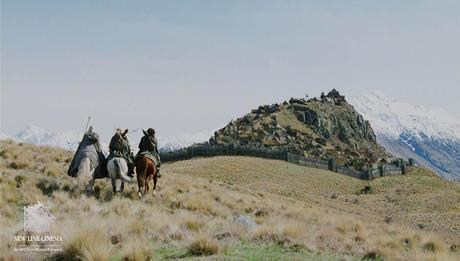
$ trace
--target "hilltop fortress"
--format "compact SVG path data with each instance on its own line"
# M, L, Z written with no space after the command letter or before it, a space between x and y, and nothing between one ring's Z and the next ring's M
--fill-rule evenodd
M352 167L359 170L369 167L379 159L390 156L377 142L375 134L367 120L355 110L337 90L333 89L326 96L323 92L320 97L308 99L300 98L293 98L280 104L265 105L261 106L242 117L232 121L225 127L215 132L209 143L216 145L227 145L231 144L284 149L292 153L313 159L326 160L332 158L336 159L339 165Z

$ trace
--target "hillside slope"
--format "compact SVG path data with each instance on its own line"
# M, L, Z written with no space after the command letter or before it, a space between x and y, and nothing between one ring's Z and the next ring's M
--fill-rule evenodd
M308 168L280 161L246 157L214 157L183 161L168 165L168 169L176 173L217 180L233 186L239 190L253 193L264 192L296 199L311 205L318 205L325 206L348 213L365 216L368 221L381 222L390 217L393 222L416 228L422 227L428 230L434 230L447 239L460 240L460 210L457 205L460 200L460 184L444 181L432 172L422 168L416 168L407 175L403 176L391 176L371 181L372 193L364 195L360 194L361 189L369 183L325 170Z
M326 160L334 157L340 165L351 166L360 170L366 165L371 166L378 158L386 156L384 148L377 144L375 135L368 121L366 120L334 89L326 95L322 94L320 99L316 98L306 100L293 98L288 102L277 104L261 106L246 115L231 122L223 128L215 132L214 136L210 140L210 144L250 144L248 145L270 147L274 146L284 148L293 153L306 155L306 157Z
M348 260L380 256L388 259L455 260L459 258L459 210L460 189L458 184L446 182L420 168L402 177L387 177L373 181L370 193L360 194L365 182L326 171L307 168L280 161L245 157L225 157L201 158L164 165L164 177L160 181L156 199L151 194L141 200L136 199L137 186L129 183L122 198L113 197L108 180L97 180L93 198L82 197L74 186L75 180L65 175L65 170L72 155L68 151L46 147L0 142L0 252L3 258L14 257L12 237L23 233L21 214L17 208L39 201L50 208L57 221L52 226L52 232L64 236L63 251L54 255L55 258L114 259L141 260L148 256L158 259L188 259L210 255L217 259L239 260L243 259ZM250 228L234 220L239 216L245 216L257 224Z

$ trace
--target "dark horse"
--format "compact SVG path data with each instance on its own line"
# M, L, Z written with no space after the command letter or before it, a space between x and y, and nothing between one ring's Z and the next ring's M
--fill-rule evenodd
M149 186L148 184L150 180L153 180L153 193L155 197L155 190L157 183L157 168L153 160L146 156L141 155L135 159L135 163L138 185L138 190L139 188L138 194L139 198L145 195L149 190Z

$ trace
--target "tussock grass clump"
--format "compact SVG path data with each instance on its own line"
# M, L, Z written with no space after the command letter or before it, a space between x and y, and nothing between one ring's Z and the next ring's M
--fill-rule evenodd
M197 239L191 244L189 245L188 249L188 253L193 256L208 256L218 254L219 250L219 246L217 242L213 239L202 236Z
M41 179L37 184L37 188L39 188L42 192L44 195L51 196L53 192L59 190L59 185L55 180L49 179Z
M444 243L444 242L441 241L437 239L431 238L424 243L422 247L424 251L425 251L433 253L439 253L444 252L446 247Z
M371 251L367 253L366 253L361 260L364 261L383 261L384 259L381 255L381 254L376 251Z
M131 240L123 246L123 248L121 252L122 254L122 260L127 261L146 261L153 260L152 255L153 257L153 246L150 245L148 240L140 240L144 238L137 238Z
M183 220L182 224L189 230L195 231L199 231L205 224L204 223L200 218L193 214L184 214L182 218L183 218Z
M63 175L66 173L63 173L62 169L58 164L54 163L45 167L44 171L45 175L52 177L57 177L61 175Z
M108 260L110 256L111 246L106 234L103 230L94 226L86 225L86 226L76 230L74 235L69 240L63 252L57 255L57 259L64 260Z
M14 179L16 182L16 186L17 188L21 187L25 180L26 180L25 176L21 175L17 175L17 177L16 175Z
M19 158L10 162L8 166L13 169L19 170L20 169L26 169L31 167L31 164L29 160L23 158Z

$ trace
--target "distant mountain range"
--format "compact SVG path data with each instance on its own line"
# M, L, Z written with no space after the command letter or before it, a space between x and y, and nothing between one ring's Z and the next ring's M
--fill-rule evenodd
M166 137L165 138L159 137L159 140L158 140L161 152L167 152L179 150L183 148L188 147L196 143L202 143L208 141L211 136L213 135L214 131L203 131L195 134L185 134L176 136Z
M379 143L394 155L406 158L414 158L422 165L432 169L441 176L449 179L460 180L460 121L441 110L429 109L408 103L398 101L378 92L374 92L349 99L349 103L370 122ZM0 133L0 140L9 138L21 142L60 147L71 150L76 150L83 134L77 131L70 131L59 133L54 133L34 125L30 125L12 136ZM160 150L164 152L177 150L198 143L208 141L215 131L205 131L194 134L187 134L169 137L159 137ZM139 131L129 136L133 151L137 151L137 144L142 134ZM103 140L103 147L108 148L107 143Z
M375 92L368 94L356 97L349 102L354 106L371 124L376 134L378 142L394 155L406 158L414 158L422 165L432 169L441 176L449 179L460 180L460 121L453 117L443 110L431 109L403 102L390 98L379 92Z
M72 131L67 131L59 133L54 133L32 124L29 124L23 129L16 133L15 135L11 136L4 134L0 134L0 139L11 139L18 142L28 143L41 146L48 146L59 147L71 150L75 150L78 146L83 134L82 132Z
M11 139L17 142L28 143L41 146L48 146L59 147L70 150L76 150L83 136L83 132L73 131L68 131L57 133L42 128L33 124L30 124L12 136L0 133L0 140ZM212 135L213 131L204 131L194 134L188 134L166 137L159 136L158 139L160 151L165 152L174 151L192 145L192 144L207 141ZM136 152L138 144L142 135L141 130L128 134L129 140L133 151ZM108 141L101 139L102 146L107 152L108 148Z

